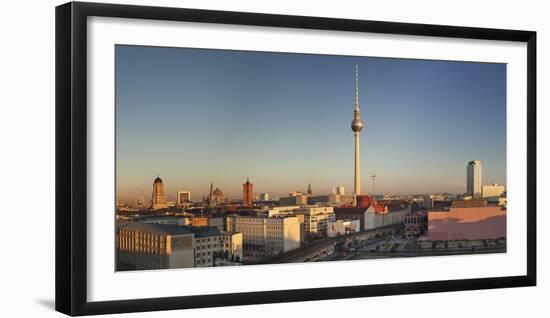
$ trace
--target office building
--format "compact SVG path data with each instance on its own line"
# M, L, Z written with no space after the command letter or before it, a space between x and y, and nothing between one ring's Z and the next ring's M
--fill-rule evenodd
M191 196L190 191L178 191L177 194L176 203L178 206L182 206L187 204L187 203L191 202Z
M245 253L253 257L258 256L270 256L289 251L300 247L300 223L298 217L294 216L267 217L259 216L248 217L235 215L231 215L226 218L227 226L227 230L231 232L238 232L242 233L243 243L243 249Z
M281 197L279 200L279 205L282 206L294 206L298 205L299 206L308 204L308 197L307 195L300 192L292 192L291 194L290 192L288 197Z
M473 160L468 163L467 170L467 195L474 197L480 197L482 194L482 166L481 161L477 160Z
M268 193L261 193L259 199L259 201L265 202L270 201L270 197Z
M322 237L326 236L327 230L327 225L329 221L334 221L336 220L333 207L306 206L294 210L294 214L300 214L304 215L304 228L306 236L318 237Z
M497 184L499 183L494 183L490 185L486 185L482 186L482 197L485 198L490 198L494 197L498 198L502 196L505 192L505 187L502 185Z
M117 223L116 245L117 253L117 270L142 270L172 268L181 268L194 267L194 234L187 227L183 227L173 224L141 223L133 222L126 222L124 223Z

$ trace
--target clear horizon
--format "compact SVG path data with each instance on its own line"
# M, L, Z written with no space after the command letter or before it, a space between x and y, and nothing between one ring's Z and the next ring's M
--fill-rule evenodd
M229 197L242 197L242 186L248 175L257 194L267 192L271 197L284 196L293 191L304 191L311 182L314 194L329 194L336 185L344 185L347 194L352 194L354 146L350 127L355 101L355 65L359 64L359 106L365 127L361 133L362 193L370 193L372 171L377 174L376 193L416 194L441 192L464 193L466 188L466 165L473 159L481 160L483 165L483 184L506 183L506 68L505 64L259 52L130 46L116 45L116 169L117 197L125 201L136 200L143 191L146 198L151 196L153 180L159 175L164 181L166 194L175 197L176 191L190 191L193 201L208 193L211 181Z

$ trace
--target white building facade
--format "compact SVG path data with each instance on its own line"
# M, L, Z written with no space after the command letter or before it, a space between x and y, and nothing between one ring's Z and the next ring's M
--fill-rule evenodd
M294 213L304 215L304 231L306 235L316 236L319 237L326 236L327 230L327 224L331 221L335 221L334 207L320 207L316 206L314 207L305 207L299 208L294 210Z
M338 220L334 221L329 221L327 224L327 237L334 237L342 235L346 235L360 231L360 220Z
M473 160L468 163L467 170L467 194L473 197L481 197L482 193L482 166L481 161L477 160Z
M497 184L499 183L494 183L491 185L486 185L482 186L482 194L483 198L497 197L501 197L504 193L506 188L502 185Z
M269 217L259 216L251 217L234 215L227 217L227 230L233 232L238 232L242 233L243 247L244 252L259 255L275 255L283 252L287 252L300 247L300 223L298 217L294 216L279 216Z

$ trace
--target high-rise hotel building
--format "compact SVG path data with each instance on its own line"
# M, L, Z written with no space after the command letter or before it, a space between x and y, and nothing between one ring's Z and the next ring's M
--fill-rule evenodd
M482 197L482 165L480 160L473 160L468 163L467 170L467 194L473 197Z

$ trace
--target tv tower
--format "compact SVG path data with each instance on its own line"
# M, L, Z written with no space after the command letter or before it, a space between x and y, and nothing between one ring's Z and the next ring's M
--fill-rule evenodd
M372 190L371 194L373 197L373 199L376 193L376 174L373 172L372 176L371 174L372 185L371 192Z
M357 195L360 195L361 191L360 172L360 132L364 126L361 120L359 107L358 102L359 97L358 92L358 81L359 77L358 72L358 65L356 65L355 101L354 119L351 124L351 128L354 133L355 145L355 154L354 177L354 205L357 205Z

